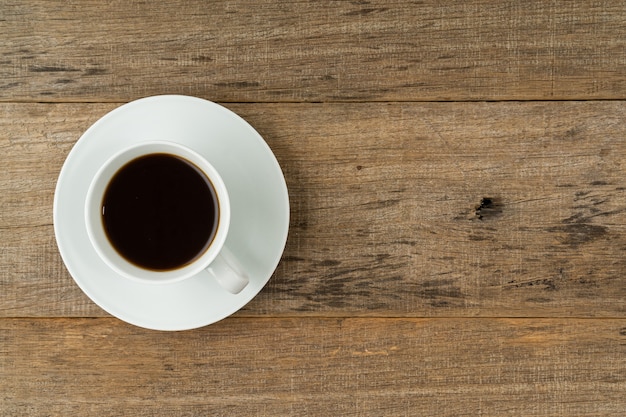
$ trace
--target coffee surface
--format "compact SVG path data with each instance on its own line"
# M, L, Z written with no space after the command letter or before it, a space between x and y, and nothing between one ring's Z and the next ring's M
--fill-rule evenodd
M200 257L210 245L216 232L218 220L218 201L211 182L196 166L182 158L168 154L159 153L142 156L131 161L118 170L109 183L104 195L102 205L102 221L108 238L112 245L121 256L141 268L160 271L180 268Z

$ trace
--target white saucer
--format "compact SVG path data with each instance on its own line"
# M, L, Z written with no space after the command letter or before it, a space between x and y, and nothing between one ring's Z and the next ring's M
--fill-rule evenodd
M54 197L54 228L58 246L65 265L80 288L98 305L112 315L137 326L159 330L183 330L205 326L227 317L247 304L265 285L278 265L286 243L289 221L289 203L286 184L279 164L265 141L247 122L226 108L202 99L185 96L156 96L142 99L123 105L104 116L88 129L70 151L59 176ZM84 203L88 187L98 168L120 148L147 140L165 140L180 143L203 155L220 173L228 190L231 203L231 223L226 245L250 275L250 283L241 293L234 295L223 289L205 271L180 283L153 285L137 283L118 275L99 258L89 241L83 219Z

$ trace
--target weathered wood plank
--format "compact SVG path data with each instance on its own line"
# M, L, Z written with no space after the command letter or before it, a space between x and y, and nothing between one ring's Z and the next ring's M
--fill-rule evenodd
M285 256L269 286L239 315L472 316L546 316L623 317L626 312L626 256L626 199L626 130L624 102L541 102L537 103L243 104L230 106L260 131L276 154L284 170L290 192L292 220ZM61 165L75 141L92 122L115 106L111 104L5 104L0 105L0 147L3 168L0 172L0 315L7 317L40 316L96 316L105 314L82 294L65 271L57 251L51 223L54 187Z
M573 2L564 0L519 2L510 0L414 1L393 0L304 2L300 1L222 1L182 0L163 2L117 1L47 1L0 2L0 101L126 101L148 95L167 93L191 94L225 102L486 100L531 99L626 99L626 76L624 58L626 43L626 10L620 2L589 0Z
M274 319L231 318L203 329L179 333L163 333L139 329L114 319L0 319L0 416L81 415L187 416L192 415L309 415L313 416L348 415L529 416L622 416L626 405L626 320L601 319L581 320L565 319Z

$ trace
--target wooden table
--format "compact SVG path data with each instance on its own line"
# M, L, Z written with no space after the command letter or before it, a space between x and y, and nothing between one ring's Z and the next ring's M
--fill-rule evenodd
M618 1L410 1L392 0L311 2L293 1L30 1L0 1L0 415L269 416L293 415L452 416L624 416L626 405L626 8ZM81 292L61 262L53 233L52 204L56 178L69 151L85 129L112 108L144 96L171 93L193 95L219 102L247 119L267 141L282 166L288 184L292 214L289 238L282 261L266 288L240 312L214 325L186 332L156 332L132 326L106 314Z

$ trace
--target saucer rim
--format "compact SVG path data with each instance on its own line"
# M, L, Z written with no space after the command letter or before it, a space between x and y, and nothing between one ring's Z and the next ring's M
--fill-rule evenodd
M283 171L271 148L259 133L243 118L231 110L217 103L197 97L181 95L157 95L142 98L126 103L106 113L90 126L75 143L66 158L60 171L55 188L53 204L53 222L55 238L62 260L72 279L87 297L106 312L123 321L142 328L164 331L178 331L195 329L209 325L228 317L238 311L251 301L267 284L273 275L280 262L286 246L289 232L290 214L289 194ZM264 148L264 157L268 159L279 174L280 184L273 184L273 186L279 185L282 199L283 210L281 218L284 230L280 230L280 250L276 249L275 257L269 265L271 270L256 290L243 291L230 305L219 314L213 315L209 318L201 318L187 317L183 320L177 320L177 324L161 324L136 320L129 311L121 311L118 307L109 305L100 295L88 288L81 278L68 253L69 249L64 242L66 233L60 230L59 223L59 211L61 204L59 200L59 191L68 180L66 165L78 157L93 131L120 113L148 102L163 101L164 103L170 100L183 100L191 102L195 101L200 105L209 106L212 111L223 112L247 130ZM140 286L150 286L155 285L167 287L179 286L179 282L157 284L133 283ZM102 273L119 274L104 263L105 269ZM194 149L183 141L172 141ZM205 273L204 270L191 277L192 279Z

